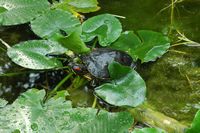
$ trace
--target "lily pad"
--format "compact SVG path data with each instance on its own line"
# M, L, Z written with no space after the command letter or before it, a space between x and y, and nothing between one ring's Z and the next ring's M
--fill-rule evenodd
M100 110L100 114L95 118L97 119L90 121L89 120L87 124L81 125L80 126L80 131L77 133L128 133L128 129L132 126L131 123L133 124L133 120L130 115L126 112L114 113L109 113L109 115L103 111L101 112Z
M80 27L80 21L69 12L61 10L51 10L43 14L39 17L38 16L35 20L31 21L31 27L32 29L35 33L36 34L42 38L50 38L56 34L61 34L61 30L62 32L66 32L66 34L71 34L76 28Z
M128 128L130 128L133 122L131 115L127 112L114 113L110 113L102 110L97 114L97 109L89 108L71 108L71 101L66 101L64 97L51 98L44 103L45 92L46 91L42 90L31 89L21 95L13 104L0 108L0 132L4 133L9 132L10 133L14 131L32 133L30 132L49 133L92 133L117 133L115 132L121 133L128 132Z
M33 41L28 41L17 44L10 48L8 48L7 53L11 60L17 64L23 67L31 69L50 69L58 67L62 67L62 63L57 59L47 55L52 54L62 54L67 51L67 49L61 46L59 43L51 41L43 40L31 40Z
M137 72L129 67L125 66L123 66L120 64L116 62L112 62L109 66L109 70L111 78L115 79L110 83L106 83L96 88L95 87L95 92L97 96L98 96L108 103L117 106L126 106L135 107L139 105L144 102L146 93L146 86L144 81Z
M83 40L86 42L88 42L92 40L96 37L98 37L99 43L102 46L108 46L113 42L117 40L121 33L122 29L121 22L120 24L119 20L112 15L110 14L103 14L101 15L100 15L90 18L83 23L82 26L83 31L82 36Z
M168 37L165 36L160 33L152 31L145 30L141 30L136 33L139 35L137 35L131 31L127 31L121 34L121 35L117 41L110 46L110 47L114 49L126 51L128 53L136 60L136 59L140 59L143 62L155 61L158 57L160 57L165 53L166 53L169 47L170 47L170 43Z
M50 5L48 1L48 0L12 0L0 0L0 5L1 9L2 7L6 9L6 12L4 9L4 12L0 12L0 20L2 20L0 24L3 25L14 25L26 23L30 21L38 16L43 12L47 10L49 10Z
M86 53L90 51L90 47L89 49L82 40L81 41L80 34L77 32L73 32L73 33L66 37L60 37L58 40L59 43L63 45L63 46L76 53Z

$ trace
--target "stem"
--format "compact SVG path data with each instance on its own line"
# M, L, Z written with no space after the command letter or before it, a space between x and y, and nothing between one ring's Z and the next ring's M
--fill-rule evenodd
M126 19L126 17L124 16L113 14L111 14L115 17L122 18L122 19Z
M135 108L127 110L133 115L133 116L137 121L141 122L153 127L158 127L167 131L167 132L174 133L182 133L186 131L187 126L181 123L174 119L164 115L164 114L161 113L152 109L151 108L148 104L149 103L145 103L145 104L138 106Z
M97 99L98 98L94 97L94 102L93 100L92 108L95 108L97 103Z
M171 34L172 30L172 28L174 21L174 7L175 5L174 0L171 0L171 8L170 21L170 29L168 35Z
M186 45L190 43L188 42L180 42L182 43L177 43L170 46L173 47L182 45Z
M0 42L6 46L6 48L10 48L11 46L0 38Z
M95 38L94 43L92 45L92 49L94 49L95 48L98 41L98 38Z
M11 77L25 74L30 73L30 71L26 71L24 72L16 72L10 73L0 74L0 77Z
M170 4L167 6L161 9L156 15L160 14L161 13L172 6L172 3ZM178 0L176 0L173 2L174 4L177 3L181 3L183 1L179 0L181 1Z
M0 46L0 50L4 51L5 52L7 51L3 48L1 47Z
M87 83L89 82L84 78L79 76L76 76L73 81L71 85L67 88L68 92L70 93L83 86Z
M181 54L188 54L186 52L175 50L168 50L169 52L173 52Z
M190 79L187 74L185 76L187 80L189 86L193 91L193 87Z
M52 91L48 94L47 99L48 99L55 94L60 87L73 75L73 73L69 73L66 77L61 80Z

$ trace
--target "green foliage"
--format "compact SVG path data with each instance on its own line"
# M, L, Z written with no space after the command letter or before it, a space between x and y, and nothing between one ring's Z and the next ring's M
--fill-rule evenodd
M96 11L100 9L101 8L97 6L98 4L97 0L64 0L66 1L68 6L73 10L77 12L87 13Z
M36 18L42 14L44 13L49 15L53 15L52 14L48 14L48 12L51 12L50 5L51 4L47 1L49 0L39 0L41 1L35 0L0 0L0 25L14 25L21 24L29 22L35 18ZM80 12L84 13L93 12L99 10L98 4L97 0L64 0L54 5L54 7L58 9L58 8L63 9L69 11L73 13ZM51 21L53 20L57 20L52 16L50 17ZM51 23L44 19L41 22L45 21L50 24ZM61 17L63 17L59 15L55 17L57 18ZM65 21L65 19L64 18L61 22ZM37 22L39 21L40 23L39 19Z
M100 111L97 115L97 110L90 108L72 108L70 101L65 101L65 97L53 98L49 99L48 101L44 102L45 92L44 90L39 91L35 89L32 89L22 94L12 105L8 105L0 109L0 132L11 132L15 131L22 132L28 132L51 133L57 133L55 132L64 133L78 132L83 133L103 133L117 133L115 132L122 133L128 132L128 129L131 125L134 122L129 113L125 112L115 113L109 113L105 111ZM102 130L102 124L104 128ZM112 123L111 125L108 123Z
M200 130L200 109L196 114L191 126L186 132L187 133L198 133Z
M166 52L170 45L168 38L157 32L142 30L136 33L129 31L122 33L122 27L120 21L111 14L104 14L92 17L82 23L75 17L80 15L76 12L86 13L96 11L99 9L97 0L61 0L60 2L54 1L52 5L46 0L0 0L0 25L13 25L31 22L31 27L34 33L43 39L48 40L36 40L23 42L10 47L6 44L8 48L7 53L13 62L23 67L31 69L49 69L62 67L62 62L50 55L57 55L65 53L68 49L72 51L76 54L88 53L91 49L86 46L85 42L89 42L96 38L101 46L124 51L131 55L135 60L139 59L143 62L153 61L157 58L161 56ZM125 112L115 113L111 113L101 110L99 113L96 109L90 108L72 108L70 101L66 101L65 97L69 95L67 91L58 91L54 90L56 95L51 99L51 94L45 97L45 91L33 89L22 94L12 105L6 105L7 101L0 99L0 132L26 132L53 133L60 132L69 133L73 132L88 133L128 133L128 129L132 126L133 120L129 113ZM144 81L136 71L129 67L120 64L116 62L112 62L108 67L112 81L95 88L95 93L106 102L116 106L131 107L135 107L144 102L146 93L146 86ZM164 133L162 130L153 128L146 128L142 129L136 129L131 133ZM200 130L197 125L199 125L199 112L194 120L191 128L186 132L191 133ZM77 83L76 86L80 86L81 83ZM73 82L77 80L75 78Z
M52 41L42 40L31 40L33 41L28 41L17 44L10 48L8 48L7 52L8 56L12 59L12 61L21 66L26 68L35 69L49 69L58 67L62 67L62 63L58 60L55 58L49 57L48 54L61 54L67 51L67 49L63 47L58 43Z
M0 21L0 25L15 25L29 22L30 21L34 18L41 14L43 12L49 9L49 4L47 0L0 0L0 5L1 9L2 7L6 9L6 12L4 9L4 12L0 12Z
M131 31L127 31L121 34L120 38L114 43L111 46L111 48L125 51L129 53L134 59L138 59L139 58L142 62L155 61L156 59L157 58L162 56L167 50L170 46L170 43L168 38L160 33L146 30L141 30L137 32L138 36L134 33Z
M53 97L56 99L61 97L65 97L70 95L69 94L68 91L64 90L60 90L62 91L57 91L55 96Z
M146 90L146 86L144 81L136 71L131 68L126 66L122 66L122 65L116 62L112 62L109 66L109 68L110 76L114 78L112 82L110 83L106 83L96 88L95 89L95 93L105 101L113 105L118 106L126 106L135 107L144 102L145 98Z
M62 45L70 50L71 50L76 53L86 53L90 51L90 50L81 39L80 36L80 34L79 33L75 31L76 32L74 32L68 36L66 37L62 37L58 39L58 43L59 41Z
M62 0L58 3L54 3L54 7L58 9L63 9L61 10L69 11L75 14L75 15L79 15L78 14L77 12L86 13L93 12L98 10L101 8L98 5L98 4L97 0Z
M147 128L137 129L138 128L134 129L135 130L131 132L134 133L166 133L166 132L160 129L156 128Z
M137 47L138 46L136 45L141 43L140 38L138 38L136 34L135 35L133 31L125 31L127 32L123 32L120 37L119 37L117 41L116 41L112 44L111 44L110 48L120 50L125 51L131 56L132 56L133 59L137 59L136 55L135 55L134 51Z
M7 9L3 7L0 7L0 13L7 11Z
M104 112L100 112L100 113L96 119L88 122L88 123L84 125L80 125L80 129L78 133L128 133L128 129L130 128L133 121L133 120L129 114L128 116L126 112L116 113L109 113L109 117L108 114Z
M96 37L98 37L99 43L102 46L108 46L113 42L116 40L117 40L121 33L122 29L121 23L120 23L118 19L116 19L113 15L109 14L103 14L101 15L100 15L90 18L83 23L82 26L83 34L82 32L82 37L85 42L89 42L90 41Z
M61 30L67 34L71 34L77 27L80 27L80 21L74 16L69 12L61 10L51 10L49 11L44 13L40 16L35 19L36 20L31 21L31 27L33 31L36 34L42 38L50 38L56 35L56 34L60 34L62 37Z

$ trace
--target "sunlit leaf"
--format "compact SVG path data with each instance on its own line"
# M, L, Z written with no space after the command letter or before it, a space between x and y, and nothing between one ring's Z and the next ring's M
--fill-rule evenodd
M8 49L7 53L11 60L17 64L23 67L33 69L49 69L58 67L62 67L62 63L58 60L57 59L52 57L53 56L48 56L48 54L61 54L67 51L67 49L63 47L58 43L52 41L40 40L31 40L33 41L28 41L17 44L12 47Z
M142 129L135 128L133 132L132 130L132 133L166 133L164 130L156 128L140 128Z
M0 0L0 5L1 9L2 7L6 9L8 11L1 12L0 15L0 20L2 20L2 22L0 24L5 25L14 25L19 24L26 23L30 21L39 15L43 12L49 9L50 6L49 5L48 0Z
M120 64L116 62L112 62L109 66L109 68L110 76L114 78L114 80L110 83L106 83L96 88L95 89L95 93L106 102L116 106L128 106L135 107L144 102L146 93L146 86L144 81L136 71L129 67L120 65Z
M107 14L103 14L101 15L100 15L90 18L84 22L82 26L83 28L83 30L82 37L85 42L89 42L90 41L96 37L98 37L99 43L102 46L107 46L109 45L116 40L117 40L121 33L122 29L121 23L120 23L118 19L116 19L113 15Z
M128 129L130 128L132 123L133 123L133 118L131 118L131 116L126 113L128 112L113 113L109 113L109 117L108 114L104 112L100 112L100 113L96 119L92 121L91 121L84 125L80 125L80 129L79 133L128 133Z
M69 12L60 10L51 10L43 14L39 17L38 16L35 20L31 21L31 27L34 32L39 36L43 38L50 38L56 34L58 34L62 35L62 31L63 32L66 32L64 34L71 34L76 28L80 26L80 21Z
M13 104L0 108L0 132L4 133L16 131L24 133L25 132L29 133L33 132L44 133L117 133L115 132L122 133L128 132L128 128L130 128L133 122L131 115L127 112L114 113L110 113L102 110L97 114L97 109L89 108L71 108L71 101L66 101L64 97L54 98L54 97L50 99L45 102L44 98L45 96L45 91L41 90L39 91L35 89L31 89L21 95Z
M134 59L139 59L143 62L154 61L157 59L155 58L161 57L167 50L170 46L170 43L168 38L160 33L146 30L142 30L137 32L138 35L137 35L131 31L127 31L121 34L121 35L117 41L110 46L111 48L125 51L131 55Z
M198 133L200 130L200 111L198 111L195 116L195 118L194 118L190 128L185 132L187 133Z
M60 124L64 124L61 120L65 121L64 116L64 115L66 108L71 108L71 103L63 98L54 99L50 99L48 102L44 103L43 102L45 94L44 90L40 91L36 90L33 89L28 91L18 98L12 105L8 105L0 110L0 120L1 118L0 125L0 132L11 132L17 129L18 130L22 132L29 132L27 133L34 132L56 132L56 126L63 126Z

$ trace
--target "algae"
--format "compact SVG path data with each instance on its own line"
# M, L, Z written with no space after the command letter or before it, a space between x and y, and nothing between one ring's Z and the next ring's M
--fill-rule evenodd
M154 62L141 67L139 71L143 76L145 78L148 90L146 91L148 92L147 97L149 104L153 105L157 110L162 112L166 115L176 119L180 121L191 122L197 110L200 109L200 58L199 54L200 48L196 47L190 47L184 46L186 47L180 47L170 51L161 58ZM186 54L174 52L176 51L182 51Z

